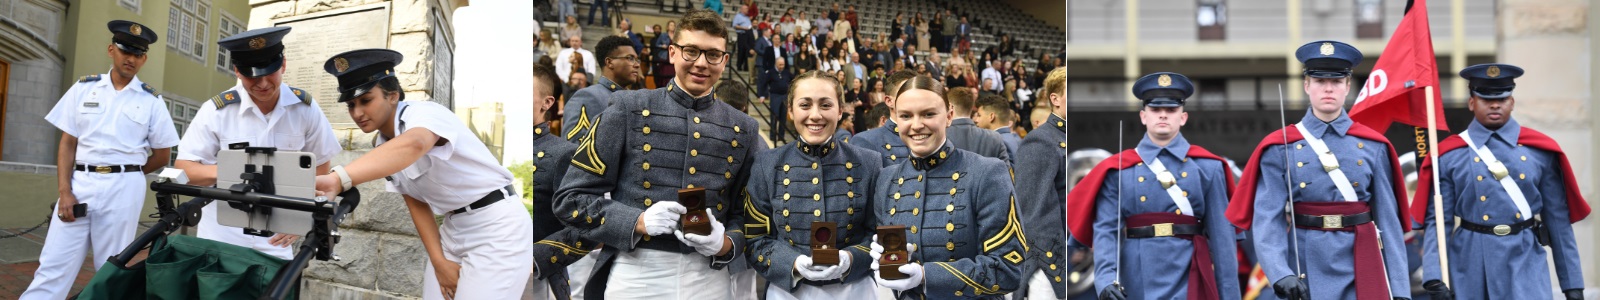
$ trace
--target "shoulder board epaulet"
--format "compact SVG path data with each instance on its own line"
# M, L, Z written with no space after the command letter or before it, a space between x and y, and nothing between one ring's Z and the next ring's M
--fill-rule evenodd
M313 101L312 95L307 91L298 88L290 87L291 91L297 98L301 100L301 102L307 104L311 104Z
M92 82L97 81L101 79L101 76L98 74L92 74L94 75L89 75L81 77L78 81L80 83Z
M230 90L226 92L222 93L215 97L210 100L217 109L221 109L229 105L239 103L240 101L237 91Z
M144 91L145 91L152 95L158 95L156 90L153 87L146 83L145 83L141 86Z

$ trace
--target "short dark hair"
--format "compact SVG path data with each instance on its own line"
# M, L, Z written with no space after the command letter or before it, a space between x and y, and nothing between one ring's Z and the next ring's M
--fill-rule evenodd
M551 66L536 64L533 68L533 75L535 90L542 88L548 95L559 96L563 95L563 85L559 77Z
M696 9L686 13L679 21L678 35L686 31L702 31L709 35L725 39L728 38L726 24L717 13L707 10Z
M997 115L999 120L1008 122L1014 120L1013 112L1010 109L1009 101L999 95L992 94L979 97L977 105L980 109L989 113Z
M599 66L603 68L608 66L610 54L617 49L623 47L631 47L632 43L629 39L619 36L606 36L599 41L596 47L595 55L598 56ZM638 51L638 49L633 50Z
M874 127L878 127L882 123L874 123L879 121L879 119L885 118L890 115L891 110L885 103L880 103L872 107L866 114L866 121ZM867 128L859 128L857 130L863 131Z
M745 111L749 105L749 88L744 84L737 81L724 81L717 86L714 93L716 98L721 100L727 104L740 111Z
M966 112L970 114L978 101L970 89L951 89L944 94L948 104L954 108Z

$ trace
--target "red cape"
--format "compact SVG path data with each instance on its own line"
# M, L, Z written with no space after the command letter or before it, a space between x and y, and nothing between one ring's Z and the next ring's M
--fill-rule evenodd
M1578 186L1569 162L1566 156L1555 141L1544 134L1526 127L1522 127L1519 136L1518 144L1554 153L1558 158L1566 189L1566 197L1569 210L1570 222L1577 222L1587 217L1591 209L1579 191ZM1426 223L1426 212L1431 207L1432 185L1432 167L1431 158L1424 157L1420 166L1418 177L1418 187L1410 208L1413 219L1420 223ZM1450 151L1467 147L1465 140L1458 135L1451 135L1439 144L1437 151L1442 155Z
M1129 149L1105 159L1098 164L1081 180L1077 183L1069 193L1067 201L1069 214L1068 223L1071 236L1083 245L1092 247L1096 199L1104 182L1106 173L1111 170L1121 170L1139 164L1142 160L1135 150ZM1213 159L1223 163L1226 191L1231 194L1234 186L1232 172L1223 159L1199 146L1192 145L1187 152L1188 158L1205 159Z
M1257 146L1243 171L1243 175L1236 190L1232 195L1227 215L1228 219L1242 230L1250 229L1254 215L1255 201L1255 187L1259 179L1261 155L1266 148L1275 145L1283 145L1299 141L1304 139L1297 130L1286 127L1271 133ZM1399 170L1399 161L1394 149L1385 137L1373 130L1356 122L1351 126L1346 134L1382 143L1388 150L1392 171L1391 178L1398 218L1404 231L1410 231L1407 200L1404 196L1406 188L1402 174ZM1283 139L1286 133L1287 140Z

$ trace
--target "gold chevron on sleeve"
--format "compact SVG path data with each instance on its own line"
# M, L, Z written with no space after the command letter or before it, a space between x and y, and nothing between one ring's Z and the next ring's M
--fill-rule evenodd
M580 106L580 112L578 116L578 121L574 123L573 127L566 135L566 139L570 140L577 134L579 130L592 127L594 125L588 119L586 109L588 108L585 106ZM596 119L596 124L598 121ZM594 130L590 130L591 132Z
M977 294L1000 294L999 290L997 285L990 287L986 287L972 279L957 269L945 262L936 262L931 264L941 267L949 272L966 285L972 287Z
M750 221L745 224L746 229L757 228L770 228L770 217L764 214L760 213L754 204L752 198L747 190L745 193L745 211ZM767 230L762 230L763 234L757 235L749 235L748 232L754 232L754 230L746 230L746 237L751 238L761 236L768 232Z
M1014 234L1025 252L1030 248L1024 235L1016 210L1015 200L1014 196L1009 199L1008 206L1007 221L1001 230L994 236L984 241L984 252L988 252L1005 244Z
M582 138L576 151L571 164L599 176L604 176L606 171L607 166L599 157L596 149L594 145L594 136L597 130L589 130L587 134Z

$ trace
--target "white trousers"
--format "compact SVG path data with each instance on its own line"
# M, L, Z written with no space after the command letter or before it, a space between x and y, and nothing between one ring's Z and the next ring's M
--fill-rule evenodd
M1028 293L1025 297L1030 300L1038 300L1059 299L1054 292L1053 282L1048 277L1042 270L1038 270L1030 276L1026 283L1029 287Z
M747 269L742 272L732 275L732 295L734 300L759 300L758 295L758 276L753 269Z
M78 218L73 222L64 222L56 217L61 212L53 212L44 246L39 257L39 266L30 285L19 299L66 299L86 257L92 248L91 262L97 271L112 256L119 254L135 238L138 221L147 191L145 177L137 172L102 174L90 172L76 171L71 181L73 194L79 203L87 204L86 216Z
M292 247L283 247L275 246L270 243L271 237L264 237L245 234L242 228L232 227L221 225L218 221L218 205L228 205L223 201L213 201L202 208L202 220L197 224L196 236L202 238L226 243L252 249L276 257L287 260L293 259L294 253Z
M567 266L570 290L572 300L584 300L584 290L589 279L593 272L593 269L597 259L601 252L600 250L591 250L588 254L571 264Z
M445 258L461 265L454 299L521 299L533 268L532 246L534 242L532 235L532 220L518 198L507 198L481 209L447 216L440 227L441 242ZM425 260L423 299L444 299L432 264Z
M769 284L766 294L766 299L771 300L831 299L872 299L876 297L876 282L870 278L864 278L853 282L820 286L800 284L793 293L789 293L780 286Z
M605 298L610 299L637 299L658 300L681 299L703 300L732 299L732 277L725 271L710 268L710 257L694 253L681 254L674 252L637 248L632 251L621 253L616 258L607 282ZM665 235L658 238L672 238Z

